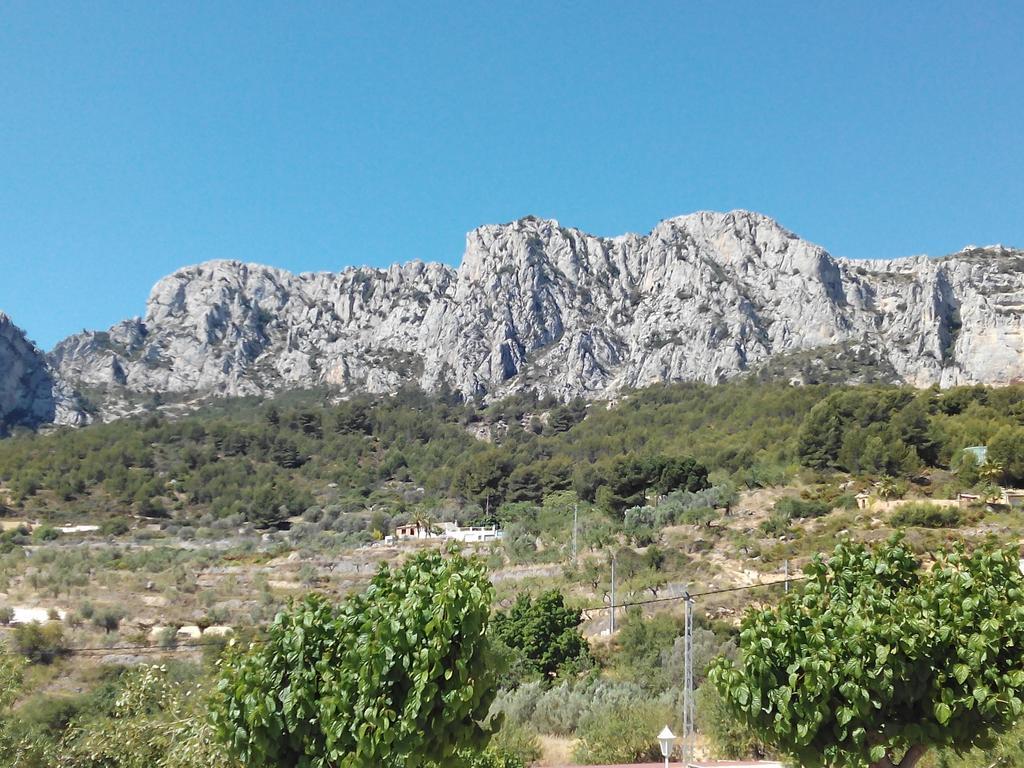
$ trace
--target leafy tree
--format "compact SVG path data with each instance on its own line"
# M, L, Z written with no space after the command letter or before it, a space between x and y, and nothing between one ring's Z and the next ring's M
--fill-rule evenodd
M381 569L364 594L353 596L337 608L313 594L276 618L264 643L230 654L223 664L213 716L218 733L248 766L307 768L390 766L416 768L438 762L448 765L459 748L482 749L489 735L481 726L495 694L494 671L486 633L493 590L481 562L431 553L414 557L398 570Z
M741 626L739 665L723 660L716 663L709 674L729 706L754 732L805 766L860 766L912 768L931 747L947 747L959 751L986 745L1018 719L1024 709L1024 674L1019 649L1024 646L1024 580L1015 548L940 553L933 567L925 571L904 543L896 539L872 552L860 544L841 543L829 558L817 557L807 569L807 587L784 597L777 607L749 612Z
M67 651L62 625L58 622L47 622L43 624L36 622L18 625L15 629L13 635L13 644L16 651L32 663L50 664Z
M64 768L209 768L242 768L215 738L205 713L206 693L205 686L184 685L173 681L165 667L142 666L125 674L110 711L96 711L75 719L57 744L53 745L46 765Z
M590 658L589 646L579 630L582 612L566 607L563 594L556 590L550 590L540 595L535 602L527 593L521 593L508 611L497 613L493 620L493 635L508 647L520 652L536 671L547 676L553 676L567 663L586 663Z
M1001 468L1003 479L1012 483L1024 482L1024 427L1018 427L1004 426L992 437L988 444L987 461L993 465Z

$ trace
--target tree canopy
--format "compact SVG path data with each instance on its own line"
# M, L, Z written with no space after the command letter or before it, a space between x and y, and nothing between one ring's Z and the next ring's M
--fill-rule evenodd
M435 553L418 555L393 572L384 566L364 593L352 597L337 608L315 594L278 615L265 642L228 656L222 667L214 714L217 730L246 765L279 768L359 768L381 766L415 768L437 762L451 765L458 749L484 747L489 734L482 727L495 693L495 672L486 634L493 591L481 562Z
M520 593L510 610L496 614L493 621L494 636L510 648L522 654L529 668L546 676L553 676L563 665L573 662L584 662L590 659L589 647L579 630L581 611L566 607L562 593L556 590L549 590L533 600L528 593Z
M709 673L730 708L754 731L805 766L862 766L910 768L932 747L948 747L958 752L986 745L1016 722L1024 709L1024 578L1019 567L1017 548L982 548L970 554L958 549L938 555L932 568L926 570L901 540L895 539L873 551L859 544L841 543L828 558L818 556L806 570L806 588L788 595L775 607L748 613L741 627L739 664L721 659Z

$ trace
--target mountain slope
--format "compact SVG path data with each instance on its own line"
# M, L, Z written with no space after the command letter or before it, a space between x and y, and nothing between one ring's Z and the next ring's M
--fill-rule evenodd
M0 312L0 436L18 425L33 428L45 424L79 425L86 422L87 418L71 389L54 376L44 355L4 313Z
M69 382L114 393L258 394L288 388L330 384L343 390L390 391L407 382L431 391L447 385L469 397L495 396L530 387L562 397L610 395L618 390L668 380L722 381L791 356L852 352L872 359L894 379L916 384L1009 383L1023 374L1024 253L1002 249L975 250L940 259L915 258L873 262L836 259L760 214L737 211L729 213L702 212L663 221L649 234L602 238L533 217L471 231L460 267L412 262L387 269L348 269L339 273L295 274L267 267L222 260L185 268L161 280L152 290L144 317L120 323L104 333L77 334L60 343L50 355L51 365Z

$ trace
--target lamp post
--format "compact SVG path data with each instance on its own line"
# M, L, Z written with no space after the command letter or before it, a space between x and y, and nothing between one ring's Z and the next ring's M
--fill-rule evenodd
M669 766L669 760L676 737L667 724L658 736L661 750L666 768Z

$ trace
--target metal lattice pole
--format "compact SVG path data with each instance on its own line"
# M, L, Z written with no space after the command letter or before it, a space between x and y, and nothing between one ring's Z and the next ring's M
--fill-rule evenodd
M687 589L685 594L684 625L684 681L682 747L682 757L684 765L688 764L694 760L695 711L693 667L693 608L694 602Z

